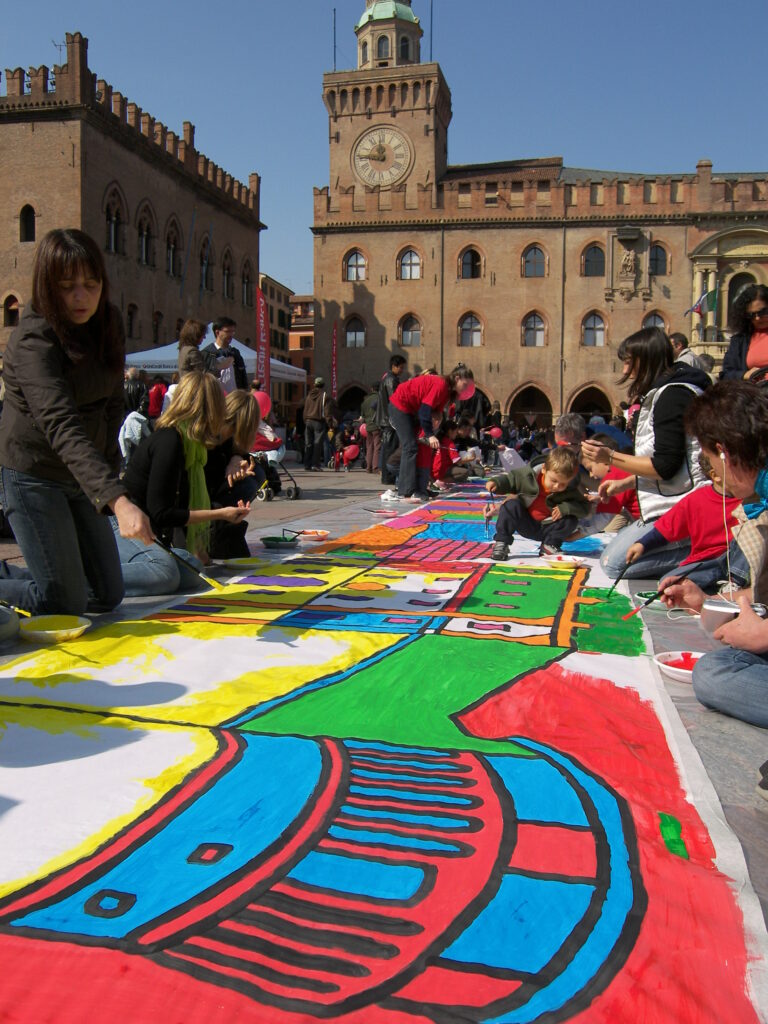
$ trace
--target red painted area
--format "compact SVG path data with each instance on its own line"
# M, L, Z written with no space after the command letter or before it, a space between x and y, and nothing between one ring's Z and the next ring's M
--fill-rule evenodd
M519 824L516 845L509 863L510 868L521 871L575 877L593 880L597 869L595 841L591 831L576 830L561 826Z
M417 1006L428 1004L439 1006L463 1006L477 1008L485 1007L498 1000L508 998L523 984L517 980L495 978L481 972L463 971L455 971L439 966L430 966L398 993L398 997L410 1000Z
M523 678L461 717L462 725L475 735L488 738L527 736L554 747L578 761L628 800L637 833L642 877L648 893L648 906L638 937L626 963L606 989L585 1011L570 1019L575 1024L611 1024L629 1019L647 1024L697 1024L716 1020L720 1024L745 1024L759 1020L745 991L747 959L741 915L727 879L715 868L712 842L694 807L686 800L663 730L652 707L630 688L619 688L608 681L566 671L557 663ZM679 818L690 860L669 853L657 826L659 810Z

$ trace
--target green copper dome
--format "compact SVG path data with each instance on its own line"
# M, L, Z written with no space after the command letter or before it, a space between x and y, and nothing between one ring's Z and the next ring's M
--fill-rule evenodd
M419 24L419 20L413 13L410 4L399 0L374 0L369 5L355 28L356 31L368 23L375 21L397 19L415 24Z

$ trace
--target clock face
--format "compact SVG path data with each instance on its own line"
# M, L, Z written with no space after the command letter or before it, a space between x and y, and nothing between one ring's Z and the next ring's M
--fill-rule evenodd
M385 125L368 129L355 143L352 153L352 168L359 178L368 185L386 188L392 186L406 176L411 167L412 157L412 147L406 136L397 129Z

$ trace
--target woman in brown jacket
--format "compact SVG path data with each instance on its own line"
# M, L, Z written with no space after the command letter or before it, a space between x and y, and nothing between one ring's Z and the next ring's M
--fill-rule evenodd
M182 326L179 335L178 371L180 376L193 370L201 371L205 368L203 357L200 351L200 346L207 333L207 324L195 319L187 319Z
M119 311L108 302L108 283L100 250L92 238L75 229L55 229L43 238L34 257L32 299L10 340L4 358L5 401L0 426L0 501L22 551L27 569L0 562L0 599L32 612L82 614L89 606L95 610L110 610L123 599L123 583L117 550L108 514L115 513L121 535L152 543L149 519L128 497L118 475L120 456L117 439L123 413L124 336Z

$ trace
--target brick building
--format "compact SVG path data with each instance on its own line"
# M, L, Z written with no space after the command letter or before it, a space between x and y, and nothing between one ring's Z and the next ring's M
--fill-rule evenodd
M182 135L175 134L88 69L88 41L79 33L66 35L67 63L50 71L47 67L6 70L6 93L0 97L0 300L3 316L0 326L0 350L4 348L20 310L29 299L34 242L54 227L79 227L103 244L113 300L122 309L130 352L173 341L183 320L191 316L208 321L220 314L229 315L241 326L241 339L249 344L255 336L255 287L259 278L259 174L251 174L247 187L195 149L194 125L184 121Z
M310 386L315 373L314 362L315 300L313 296L301 295L291 295L291 326L289 334L289 350L292 363L305 371L307 375L307 381Z
M481 391L513 413L538 412L542 420L566 410L608 412L624 395L615 383L620 371L615 352L620 340L648 323L688 334L694 350L723 357L728 307L739 287L750 280L768 284L768 172L715 174L709 161L701 159L693 172L657 176L566 167L560 157L513 160L483 165L450 166L446 160L452 96L438 64L420 62L421 28L408 0L370 0L356 29L358 68L323 75L323 96L329 120L330 184L314 192L315 359L318 372L329 373L332 330L337 324L341 405L358 404L370 382L381 375L392 351L404 351L412 371L432 365L447 371L460 359L472 367ZM702 316L684 314L700 295L719 286L719 308Z

